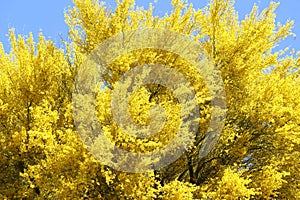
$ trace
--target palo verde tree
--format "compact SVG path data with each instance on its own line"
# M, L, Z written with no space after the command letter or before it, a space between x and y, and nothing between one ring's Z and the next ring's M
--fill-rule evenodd
M104 3L93 0L74 0L74 7L69 9L65 15L66 21L70 28L69 37L64 49L60 49L41 35L36 43L32 37L16 36L13 31L10 32L11 50L8 54L0 46L0 198L5 199L203 199L300 199L300 138L300 87L298 77L300 62L299 54L289 49L275 52L274 48L282 40L292 34L291 29L294 23L288 21L285 25L277 24L275 20L276 16L274 12L278 4L271 2L268 8L259 13L255 5L250 14L240 21L234 7L234 0L212 0L205 8L197 10L183 0L172 0L173 10L162 17L154 16L151 3L148 10L136 6L134 0L117 1L116 10L110 10ZM215 145L205 157L199 157L199 152L204 144L213 110L211 93L202 76L195 71L195 66L179 54L162 49L148 48L136 49L116 58L102 70L93 101L96 109L95 114L103 134L118 147L141 154L161 149L173 140L182 123L181 114L181 103L170 88L155 83L142 85L131 93L128 103L128 112L133 123L142 126L150 125L153 118L151 108L159 105L164 111L166 120L159 132L151 138L133 137L120 127L113 115L112 100L123 75L138 66L149 64L163 64L181 73L194 89L199 115L193 143L176 161L162 168L150 170L140 173L127 173L100 162L86 148L87 141L77 133L88 129L94 124L75 124L74 119L74 106L73 102L77 89L76 81L85 81L76 77L83 67L89 67L84 63L98 46L118 34L148 28L154 28L173 31L186 37L203 48L220 73L223 81L226 95L226 116L220 137ZM114 154L99 142L95 142L97 148L91 150L106 151L107 156L114 159ZM87 105L83 105L88 111L78 117L83 121L89 121L92 112ZM138 166L140 163L127 163L124 157L124 166ZM83 102L87 96L77 96ZM271 71L263 71L273 66ZM145 163L154 162L145 159ZM186 129L186 136L191 132Z

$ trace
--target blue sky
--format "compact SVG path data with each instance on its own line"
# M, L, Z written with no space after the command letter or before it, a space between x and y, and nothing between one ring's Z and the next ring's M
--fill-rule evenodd
M36 38L38 34L41 30L45 36L52 39L59 47L60 41L60 37L66 38L67 36L68 28L64 21L64 12L68 6L72 6L72 0L9 0L1 2L0 13L0 40L4 45L6 51L9 51L9 45L7 33L10 28L15 28L16 33L28 35L29 31L33 33ZM300 51L300 0L282 0L280 5L276 12L277 14L277 22L283 23L287 20L294 20L295 23L293 31L297 34L296 38L291 37L282 42L279 48L290 47ZM259 6L260 10L267 7L270 1L268 0L236 0L235 7L239 14L240 19L243 19L246 14L250 12L255 2ZM158 0L158 3L154 3L156 14L162 14L170 10L169 0ZM201 8L207 4L210 0L189 0L190 3L193 3L195 8ZM147 6L148 2L153 2L153 0L136 0L138 6ZM114 7L116 2L113 0L108 1L105 1L109 6Z

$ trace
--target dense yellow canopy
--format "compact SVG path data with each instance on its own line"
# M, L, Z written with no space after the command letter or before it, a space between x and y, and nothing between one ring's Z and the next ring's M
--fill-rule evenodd
M203 9L197 9L181 0L172 0L173 9L171 13L161 17L154 16L152 4L148 10L135 6L135 0L118 1L115 10L110 10L104 3L93 0L74 0L75 7L69 9L65 16L70 29L69 40L65 41L65 49L60 49L40 35L36 43L31 33L29 37L17 36L11 31L11 51L7 54L0 45L0 198L13 199L94 199L251 199L300 199L300 87L298 79L298 71L291 73L291 69L300 68L300 56L287 49L278 52L273 49L280 41L291 35L292 21L282 25L276 23L274 11L279 4L271 2L268 8L259 13L256 5L244 20L239 20L232 0L213 0ZM90 54L97 46L115 35L123 32L147 28L156 28L169 30L182 34L203 48L219 71L223 81L226 94L226 116L221 136L212 150L204 158L198 155L212 116L212 98L203 77L195 71L195 66L180 55L161 49L146 48L132 51L119 57L105 67L101 80L94 88L106 87L96 90L94 103L99 124L105 135L117 146L133 152L144 153L162 148L174 138L182 122L180 118L182 113L180 103L171 90L158 84L147 84L133 91L129 99L128 110L133 122L141 126L149 125L152 106L159 105L165 112L167 121L158 134L149 138L138 138L126 133L116 122L112 114L111 103L114 91L123 75L135 67L153 63L166 65L183 74L194 89L200 113L197 123L199 127L195 135L195 140L191 147L175 162L161 169L152 170L142 173L126 173L102 164L85 147L85 141L79 136L78 131L88 129L87 124L75 127L72 98L77 74ZM87 113L80 116L83 121L92 116ZM266 73L264 70L271 67L275 69ZM113 153L108 151L108 156L114 157ZM123 163L133 166L139 163ZM153 161L145 160L146 164Z

